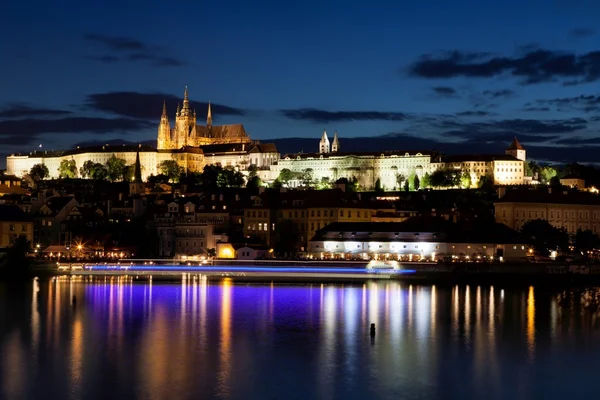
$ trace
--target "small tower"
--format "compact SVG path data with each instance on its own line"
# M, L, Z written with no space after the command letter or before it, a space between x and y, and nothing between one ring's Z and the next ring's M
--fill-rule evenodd
M321 138L319 146L319 153L323 154L331 152L330 151L330 144L329 140L327 136L326 130L324 130L324 131Z
M134 180L130 184L130 195L140 195L144 194L145 190L145 185L142 179L139 151L136 154L136 160L134 166Z
M511 155L520 160L525 161L526 161L526 151L519 142L516 137L515 137L510 146L506 149L505 153L508 155Z
M335 131L334 136L334 138L331 147L331 152L333 152L335 153L339 151L339 140L337 131Z
M209 100L208 107L207 116L206 125L209 129L212 125L212 117L211 104Z
M169 149L171 145L170 140L171 142L171 129L167 113L166 106L166 100L163 104L162 114L158 129L157 146L158 149Z

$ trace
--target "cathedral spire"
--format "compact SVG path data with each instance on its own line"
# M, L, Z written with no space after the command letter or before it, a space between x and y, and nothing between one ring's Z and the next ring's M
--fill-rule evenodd
M208 104L207 119L207 126L211 126L212 124L212 119L211 104L209 100Z
M167 115L166 103L166 100L164 100L163 103L162 117L165 118L169 117Z
M338 152L339 150L339 141L337 129L334 134L334 138L331 147L331 151L334 152Z
M183 105L181 110L183 115L187 115L191 114L191 112L188 95L188 89L186 85L185 87L184 94Z

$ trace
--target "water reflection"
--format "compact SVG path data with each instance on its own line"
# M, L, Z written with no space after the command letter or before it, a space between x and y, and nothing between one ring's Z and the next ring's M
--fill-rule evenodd
M533 287L512 289L495 286L428 286L406 285L396 282L370 282L363 285L245 285L227 281L210 285L203 277L189 276L179 284L164 284L125 277L92 281L88 279L54 279L49 282L32 281L17 291L0 284L0 398L7 398L239 398L337 398L486 398L536 397L553 398L567 393L568 376L577 376L576 382L594 381L593 372L599 364L593 356L600 348L599 334L600 288L553 292ZM375 338L369 336L369 324L376 323Z

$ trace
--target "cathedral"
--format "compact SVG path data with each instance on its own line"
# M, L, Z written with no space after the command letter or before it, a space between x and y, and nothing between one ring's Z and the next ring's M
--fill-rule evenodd
M175 116L175 123L174 127L171 126L166 107L166 103L163 104L163 109L161 118L158 129L157 146L158 150L167 150L180 149L184 147L197 147L215 144L249 144L251 141L242 124L222 125L213 125L211 106L209 102L206 121L206 125L198 125L196 119L196 111L191 108L188 96L188 91L186 86L184 93L183 104L178 104Z

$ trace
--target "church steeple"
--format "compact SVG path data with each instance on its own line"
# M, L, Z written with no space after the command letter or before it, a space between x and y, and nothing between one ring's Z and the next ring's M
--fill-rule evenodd
M335 130L334 137L331 147L331 152L338 152L339 150L339 143L338 132L336 131Z
M141 166L139 152L136 152L136 159L134 169L134 183L142 183Z
M329 153L330 151L330 144L329 140L327 136L326 130L323 131L322 137L319 144L319 153Z
M208 127L212 126L212 118L211 105L210 100L208 104L207 119L207 125Z

